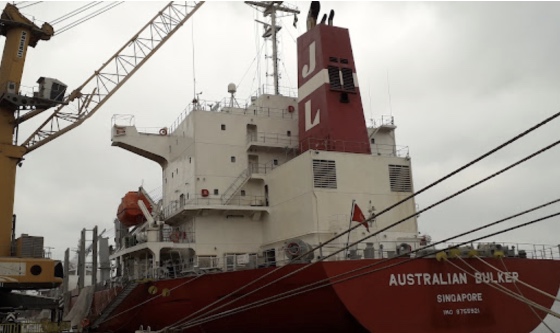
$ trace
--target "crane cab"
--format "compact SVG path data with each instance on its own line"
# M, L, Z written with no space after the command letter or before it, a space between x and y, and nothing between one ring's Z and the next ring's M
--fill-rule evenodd
M57 79L44 77L40 77L37 82L39 85L39 91L34 93L34 97L47 100L53 101L62 102L66 92L67 86L63 83Z

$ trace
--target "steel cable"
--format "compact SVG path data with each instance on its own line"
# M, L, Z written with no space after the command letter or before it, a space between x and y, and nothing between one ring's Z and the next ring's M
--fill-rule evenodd
M178 329L186 329L241 312L298 295L311 291L336 284L367 275L391 268L422 258L433 255L443 250L436 250L416 257L412 258L379 268L354 275L334 281L331 280L350 273L347 272L316 282L276 295L248 304L197 320L192 321L178 326L170 327ZM527 226L554 217L559 216L560 212L546 216L525 223L483 236L459 243L448 248L452 249L486 238ZM366 266L354 270L354 272L382 264L395 259L399 257L394 257ZM435 244L430 245L410 252L412 254L426 249L435 245ZM322 282L327 282L312 288L310 287ZM453 239L460 236L455 236L449 239Z
M98 2L94 1L80 7L56 19L51 21L51 25L54 25L64 21L75 16L80 13L81 13L86 10L92 8L101 4L101 2L97 1Z
M366 223L391 210L401 204L420 194L478 162L521 138L544 125L554 119L560 116L560 112L558 112L549 117L486 153L443 177L418 191L409 196L386 208L371 218L366 219ZM467 188L452 195L406 218L396 222L385 228L350 245L345 247L348 248L376 235L438 205L486 181L527 160L560 143L560 140L555 143L542 149L538 152L530 155L524 159L472 185ZM331 242L361 226L361 224L357 224L344 232L330 239L316 247L300 255L293 260L300 259ZM236 293L252 285L283 268L283 265L237 289L230 294ZM182 321L188 320L193 316L226 299L230 295L225 295L212 303L196 311ZM308 264L301 269L293 272L286 276L283 276L281 279L294 274L314 264L341 252L343 249L336 252L315 262ZM218 309L231 304L231 302L216 308ZM271 284L266 284L263 288ZM244 295L245 297L251 293Z
M22 9L30 7L40 3L44 1L37 1L30 4L27 4L23 6L19 7L19 9Z
M123 3L124 3L124 1L120 1L122 2L113 3L101 8L85 17L79 20L69 24L65 26L58 31L57 35L59 35L81 24L86 22L91 19L105 12L118 6Z
M220 309L228 305L265 288L277 282L295 274L308 268L315 264L325 260L339 253L383 232L411 218L429 210L477 186L524 162L559 144L560 144L560 140L559 140L533 153L518 161L463 189L454 193L435 203L419 211L381 229L361 239L314 262L308 264L277 279L247 293L240 297L217 307L210 311L210 313ZM188 320L193 316L220 302L230 296L225 294L225 296L197 311L183 320ZM265 277L277 271L283 267L282 266L266 274L231 293L232 294L237 292L261 280ZM348 230L361 226L359 224Z
M548 313L560 319L560 314L557 313L539 304L534 302L529 299L510 290L505 287L498 284L493 284L489 282L482 280L483 283L495 289L528 305L532 307ZM456 268L462 271L475 279L475 275L465 269L450 261L446 259L446 261ZM459 257L458 259L475 272L479 272L477 270L461 258Z
M540 316L536 311L534 307L531 307L528 303L528 306L532 312L541 322L548 330L549 332L554 333L554 331L544 320L545 318ZM514 281L514 285L519 294L524 297L524 296L516 282L519 282L523 284L527 287L536 291L541 292L546 295L550 295L555 299L557 298L529 285L524 283L518 279ZM509 275L509 272L502 257L500 259L504 267L508 273ZM493 266L488 263L487 263L480 259L480 257L476 256L476 258L482 261L482 262L491 266Z

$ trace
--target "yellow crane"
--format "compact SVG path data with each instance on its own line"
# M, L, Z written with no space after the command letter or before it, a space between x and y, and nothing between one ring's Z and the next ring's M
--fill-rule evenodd
M15 223L14 201L16 170L25 155L78 126L93 114L197 11L204 2L172 2L167 5L131 39L80 86L64 98L66 86L57 80L43 77L39 79L39 91L32 96L21 95L19 89L24 67L27 48L36 46L39 40L49 40L54 34L53 27L46 23L39 27L22 15L14 5L7 4L0 18L0 34L6 37L2 59L0 65L0 308L2 304L2 294L14 290L53 288L62 284L62 266L60 262L46 258L16 256L14 227ZM56 106L51 115L21 144L17 144L15 137L18 127L27 120L50 109ZM28 111L16 118L16 110Z

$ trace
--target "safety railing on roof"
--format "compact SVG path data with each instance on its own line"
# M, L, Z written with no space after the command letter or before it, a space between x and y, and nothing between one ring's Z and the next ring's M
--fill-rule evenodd
M490 255L497 250L499 250L503 252L505 256L526 258L533 259L560 259L560 245L549 245L543 244L523 243L501 242L493 242L489 243L480 242L476 243L472 243L467 245L462 245L462 249L473 249L482 255ZM461 243L448 242L438 246L438 248L444 249Z
M249 168L251 174L265 174L269 173L276 168L281 165L280 161L276 160L272 160L272 161L262 164L251 164Z
M247 143L253 143L268 144L281 145L287 147L297 147L299 143L299 140L297 136L293 136L290 134L273 133L261 132L254 133L247 133Z
M211 197L204 197L198 194L195 198L187 200L182 204L178 201L174 201L167 205L163 210L163 214L164 218L168 218L185 209L196 209L197 206L207 206L218 205L223 206L221 196ZM227 205L230 206L238 206L255 207L264 206L265 204L264 196L258 196L242 195L234 195L229 201Z
M297 112L287 107L283 108L266 107L254 105L253 106L251 101L243 103L237 103L231 104L229 99L224 99L221 101L213 101L199 100L195 103L190 104L181 112L177 118L168 128L168 133L173 134L174 132L185 119L191 111L223 112L240 115L247 115L267 117L283 119L297 119Z
M340 152L361 153L366 153L370 151L370 144L366 142L357 142L338 140L328 140L324 139L308 138L309 139L300 140L299 144L299 148L301 152L309 150L336 151Z
M46 320L37 322L27 321L11 323L0 323L0 332L15 333L25 332L26 333L37 333L50 332L54 333L61 332L70 332L71 328L71 324L69 321L53 322Z
M384 156L399 157L404 158L409 157L409 147L407 146L390 145L384 144L371 144L372 155Z
M274 86L270 85L263 85L258 89L257 89L253 95L253 96L257 96L257 97L263 94L275 95L275 90ZM293 88L285 87L280 87L278 88L279 92L280 95L290 97L297 98L297 94L298 90Z
M274 266L282 266L292 262L295 258L293 250L288 248L291 242L283 246L274 248L268 248L260 255L254 252L246 253L226 253L221 256L213 255L197 255L187 258L183 258L183 262L170 263L154 269L149 267L145 263L139 264L138 269L134 270L134 278L168 278L184 275L250 269ZM308 244L313 248L317 248L305 261L316 261L322 258L326 261L359 260L366 259L388 259L400 256L408 258L422 257L426 255L433 258L436 253L448 251L451 246L458 245L453 243L440 244L437 246L414 252L425 246L420 239L413 241L392 240L386 241L373 240L369 242L361 242L347 249L346 239L342 239L319 248L317 244ZM478 243L460 247L458 253L463 257L467 257L475 253L481 258L494 256L498 250L507 258L533 259L537 260L550 259L560 260L560 245L527 244L489 243ZM226 244L215 244L221 248ZM477 252L471 252L474 248Z

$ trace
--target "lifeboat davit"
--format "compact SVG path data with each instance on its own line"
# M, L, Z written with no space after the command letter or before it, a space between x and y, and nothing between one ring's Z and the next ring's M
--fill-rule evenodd
M138 204L138 200L142 200L148 209L151 214L152 208L148 200L144 194L140 192L136 191L131 191L126 194L122 199L121 203L118 208L117 215L118 220L124 225L128 227L134 226L142 223L146 221L146 220Z

